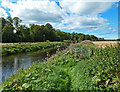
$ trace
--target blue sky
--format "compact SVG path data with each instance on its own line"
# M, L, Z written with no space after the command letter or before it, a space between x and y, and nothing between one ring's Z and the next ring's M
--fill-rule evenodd
M0 17L4 17L6 18L9 16L15 17L16 16L22 19L23 20L21 24L29 25L29 24L33 23L41 25L43 24L50 23L57 29L59 29L62 31L73 33L72 32L82 33L86 34L95 35L98 37L102 37L106 39L117 39L118 37L118 3L116 2L81 2L81 0L75 0L71 1L67 0L44 0L6 0L4 1L0 0L0 13L1 11Z
M104 29L106 30L102 29L104 30L101 29L98 34L97 30L96 32L90 32L92 33L89 32L90 34L94 34L98 36L99 37L103 37L109 39L114 39L115 37L115 40L118 36L118 7L113 7L111 8L107 11L101 14L103 18L107 19L109 21L110 25L106 28Z

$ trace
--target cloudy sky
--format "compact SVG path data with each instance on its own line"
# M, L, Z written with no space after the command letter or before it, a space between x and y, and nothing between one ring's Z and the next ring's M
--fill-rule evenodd
M15 17L20 17L18 18L22 19L22 24L26 24L26 25L34 23L35 24L42 24L51 23L56 29L60 29L61 31L70 32L75 32L93 35L95 35L98 37L102 37L106 39L117 39L118 37L118 6L119 8L118 1L120 0L0 0L0 17L2 17L7 18L8 16Z

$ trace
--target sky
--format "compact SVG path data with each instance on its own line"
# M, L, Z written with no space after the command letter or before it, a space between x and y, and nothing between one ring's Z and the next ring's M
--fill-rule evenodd
M21 25L22 24L28 25L33 23L36 24L41 25L45 25L46 23L50 23L55 28L65 32L70 32L70 33L74 32L92 35L94 35L100 38L101 37L107 39L118 39L118 11L119 3L118 5L119 0L0 0L0 17L2 17L6 18L9 16L14 17L18 17L23 20L22 21Z

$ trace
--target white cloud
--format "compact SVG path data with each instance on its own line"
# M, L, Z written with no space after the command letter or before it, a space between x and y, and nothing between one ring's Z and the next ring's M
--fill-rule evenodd
M52 23L60 22L62 20L62 16L64 15L63 9L62 11L59 6L53 1L51 2L48 0L41 0L37 1L31 0L20 0L22 1L17 1L17 3L10 3L2 2L2 4L4 7L8 7L10 9L10 13L12 17L16 17L16 16L22 19L24 21L22 22L26 24L28 23L32 23L29 21L35 21L37 22L33 22L37 24L42 24L46 22L54 22Z
M120 0L78 0L76 1L83 2L119 2ZM74 2L76 0L69 0L69 2ZM58 1L62 1L64 0L60 0Z
M93 30L103 29L109 25L111 23L108 23L108 20L103 18L100 15L99 17L99 13L101 13L105 12L111 8L114 3L112 2L90 2L91 1L96 1L94 0L89 0L90 1L88 2L84 2L88 0L83 1L84 0L62 0L61 2L60 0L60 5L64 11L65 11L70 14L67 14L69 15L64 17L64 20L61 21L61 24L57 24L57 27L61 29L78 29L83 28Z
M112 30L112 32L115 32L117 30Z
M4 9L2 8L0 8L0 17L2 17L7 18L8 16L8 15Z
M62 6L64 10L65 9L67 12L75 14L73 13L77 14L82 15L94 15L100 13L102 13L106 11L111 8L111 7L113 3L111 2L81 2L81 0L71 0L73 1L67 0L64 0L60 1L61 8Z
M1 5L5 8L8 8L10 6L10 2L6 1L2 1Z
M65 17L61 24L57 24L56 26L60 29L70 29L68 30L72 29L76 29L85 28L94 30L103 29L109 25L110 24L106 22L109 21L105 19L100 17L94 16L95 17L91 16L93 17L89 16L84 16L73 15Z
M103 16L98 16L99 13L101 13L105 12L111 8L114 3L112 2L101 2L98 0L96 0L100 2L94 2L96 1L94 0L89 0L89 2L86 0L60 0L60 6L63 8L61 9L54 1L44 0L20 0L15 3L14 3L3 1L1 5L6 8L8 8L10 9L10 13L12 17L16 17L16 16L22 19L24 21L22 21L23 23L21 24L28 24L32 23L39 24L44 24L48 22L52 24L53 24L54 27L58 29L64 29L73 30L83 28L90 30L94 30L103 29L109 25L108 20L103 18L101 17ZM107 0L102 0L105 1Z
M109 27L110 30L113 28Z

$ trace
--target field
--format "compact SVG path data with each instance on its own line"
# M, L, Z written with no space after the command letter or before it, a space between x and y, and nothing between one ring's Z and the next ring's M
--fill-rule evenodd
M119 42L117 41L93 41L93 43L99 47L105 48L105 46L112 46L110 45L114 46Z
M109 45L114 45L118 43L118 41L91 41L96 45L100 45L99 46L104 45L111 46ZM0 45L9 45L16 44L18 43L0 43ZM37 42L35 43L40 43L38 42Z
M52 56L48 60L44 62L39 64L33 63L32 67L29 68L25 70L22 68L15 74L13 74L9 77L5 81L2 86L2 90L35 90L54 91L71 91L90 90L107 90L111 91L120 89L120 63L118 57L119 49L117 45L115 46L108 47L108 46L104 48L98 48L97 46L90 42L81 42L83 43L72 44L66 49L62 51L62 52L58 50L58 52Z
M66 42L37 42L33 43L29 42L27 43L3 43L2 46L2 55L5 56L3 55L8 55L20 53L28 52L40 50L44 50L50 48L67 47L66 46L70 44Z
M16 44L18 43L0 43L0 45L9 45Z

